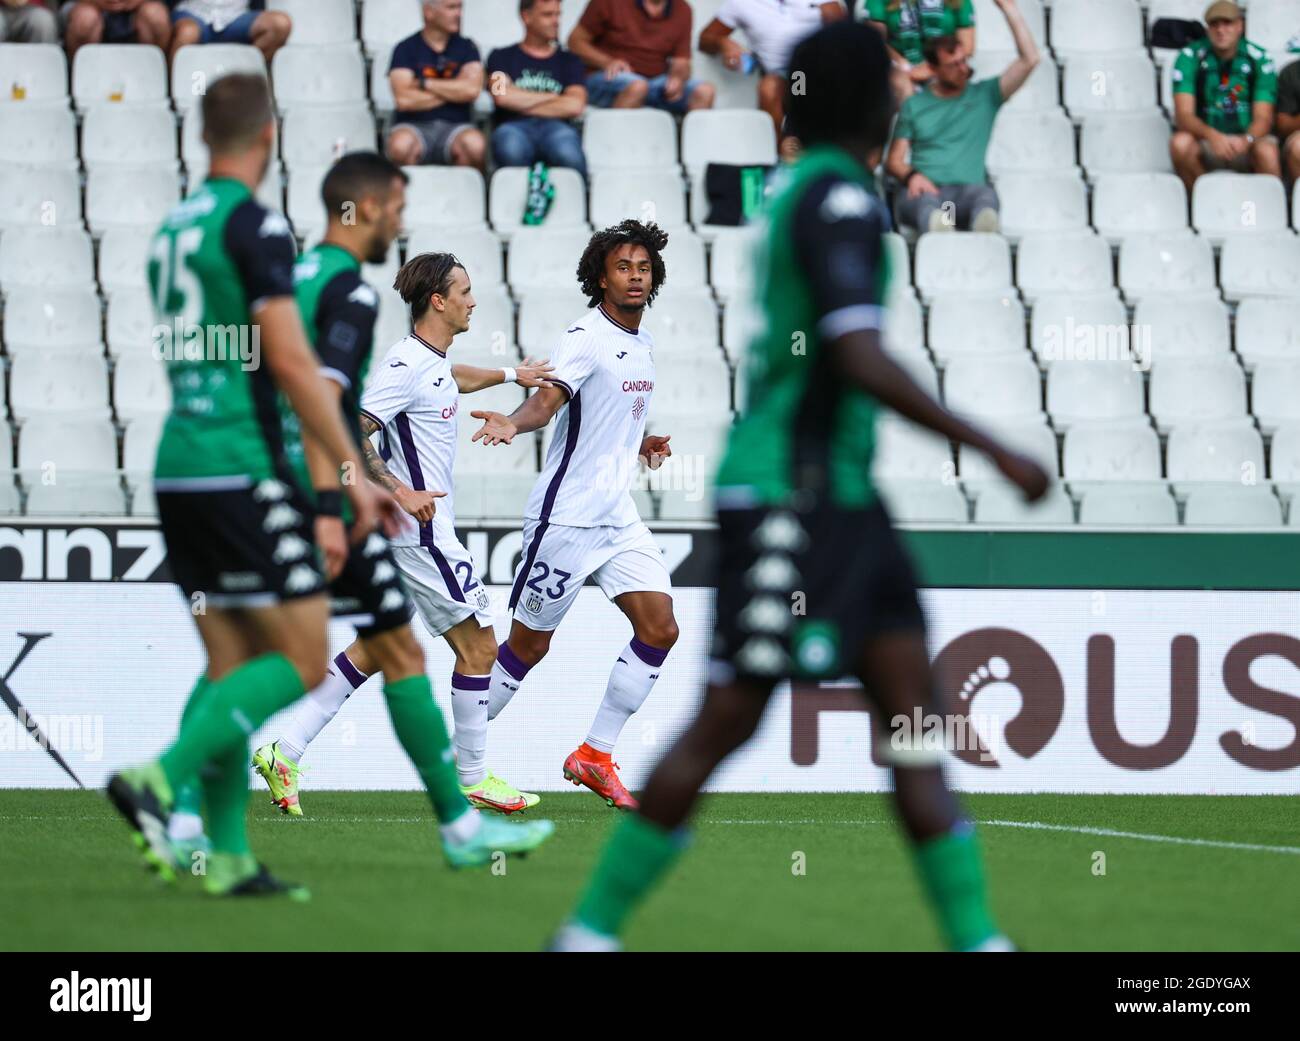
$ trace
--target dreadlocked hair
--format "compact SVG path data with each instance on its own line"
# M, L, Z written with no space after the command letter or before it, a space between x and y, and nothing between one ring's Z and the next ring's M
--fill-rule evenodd
M647 250L651 264L652 286L646 297L646 306L651 304L666 280L666 268L661 254L668 241L668 234L653 222L643 223L634 219L627 219L616 225L602 230L592 236L579 262L576 274L580 288L588 299L588 306L594 308L602 302L605 294L599 283L605 274L605 262L611 252L624 245L642 246Z

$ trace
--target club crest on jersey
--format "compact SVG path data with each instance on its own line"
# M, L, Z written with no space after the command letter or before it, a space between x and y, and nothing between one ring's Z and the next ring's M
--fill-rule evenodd
M486 591L480 588L476 593L476 604L479 611L487 611L490 606L490 599Z
M537 614L541 611L542 605L542 598L537 592L531 592L527 597L524 604L526 610L532 614Z
M632 414L635 421L639 422L645 414L646 408L645 398L642 396L638 396L633 403Z

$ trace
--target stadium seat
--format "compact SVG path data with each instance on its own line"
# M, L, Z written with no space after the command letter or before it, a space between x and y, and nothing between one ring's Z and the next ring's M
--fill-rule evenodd
M1167 118L1157 109L1153 108L1148 111L1134 112L1103 112L1087 116L1083 121L1080 148L1082 165L1089 180L1095 181L1105 175L1149 173L1172 173L1172 163L1169 152L1170 127Z
M66 102L69 96L67 59L63 47L57 44L0 42L0 68L5 69L5 79L10 81L0 93L0 107L6 107L11 101L43 107L55 102Z
M1080 525L1119 526L1143 529L1153 527L1178 525L1177 504L1163 484L1118 484L1092 486L1085 490L1080 505L1079 521Z
M518 317L518 339L522 353L542 357L549 357L562 333L574 322L590 310L586 300L575 286L557 287L551 291L526 293L520 301Z
M505 167L496 170L490 181L488 202L490 221L496 232L507 242L522 228L528 188L529 169L522 167ZM581 175L572 169L551 167L548 175L555 192L551 207L541 228L558 231L562 229L587 228L587 191ZM580 252L572 257L575 266Z
M117 290L108 296L106 321L107 343L110 354L117 357L131 358L150 357L154 349L153 330L157 322L153 301L150 291L142 286Z
M78 165L74 162L59 166L31 166L5 162L0 164L0 228L21 225L79 227L81 218L81 180Z
M1236 419L1247 415L1244 373L1233 356L1219 358L1156 360L1151 372L1149 408L1161 434L1178 425Z
M327 222L321 195L321 187L324 177L329 169L328 165L292 167L288 172L287 191L287 204L284 211L293 226L296 235L303 240L319 240Z
M977 30L977 54L985 49L997 52L1015 52L1015 42L1005 17L992 0L974 0L974 11ZM1045 51L1048 40L1044 8L1051 4L1042 0L1021 0L1017 4L1033 37L1040 44L1040 49Z
M762 112L728 109L691 111L685 116L682 125L682 161L692 178L702 174L710 162L740 165L773 165L777 162L776 137L771 118Z
M896 481L880 484L878 490L894 521L903 524L965 524L970 516L967 501L955 483L945 484L935 481Z
M1073 171L1075 167L1075 134L1070 120L1059 110L1019 113L1004 110L997 116L986 156L986 167L993 176L1024 173Z
M1144 44L1142 13L1137 0L1054 0L1052 7L1050 41L1053 52L1060 56L1094 52L1120 52L1143 48Z
M202 109L196 106L184 113L182 120L181 145L181 157L192 178L205 176L208 164L208 149L202 138ZM278 165L280 157L280 137L278 121L275 127L275 138L273 144L273 163Z
M101 308L99 299L91 283L83 283L79 289L49 289L33 287L8 296L3 321L4 340L9 355L39 353L48 349L65 349L99 343L101 339Z
M1167 475L1182 495L1189 482L1217 481L1240 485L1262 482L1265 476L1263 443L1259 433L1250 421L1245 419L1229 422L1179 424L1170 432L1167 447Z
M1232 302L1253 296L1292 297L1300 296L1300 238L1288 231L1229 236L1224 242L1220 260L1220 280L1225 298Z
M520 356L515 341L514 306L503 283L477 283L472 280L473 292L476 303L469 330L461 334L455 341L456 358L467 362L471 353L481 360L472 363L490 367L514 365Z
M359 48L354 42L329 46L285 46L274 55L271 67L276 105L282 114L296 107L314 105L347 106L365 102L367 98L365 68ZM295 23L295 37L299 26Z
M961 356L995 354L1025 350L1025 313L1019 299L1012 295L953 294L936 296L930 306L928 344L938 364L944 365L951 359Z
M1042 391L1039 371L1027 353L971 356L954 358L945 369L944 398L949 408L962 415L1011 423L1037 419L1042 416Z
M65 165L76 161L78 156L76 121L71 109L55 105L26 102L0 105L0 141L5 141L5 150L1 158L7 162L13 157L20 157L25 164L36 165L49 163Z
M407 227L412 228L486 226L486 186L482 173L475 168L450 166L421 166L403 168L410 180L407 190L407 202L403 220Z
M423 27L423 20L418 6L403 0L366 0L361 5L361 36L367 55L373 55L376 67L381 67L386 72L390 55L393 45L402 39L421 31Z
M1059 111L1060 99L1060 76L1057 64L1048 53L1043 52L1039 63L1023 86L1003 105L1003 111L1016 114L1035 113L1053 113ZM987 49L981 39L971 62L976 79L999 76L1016 58L1015 49L994 51Z
M1120 360L1065 360L1051 363L1047 372L1047 408L1055 425L1065 431L1078 421L1121 420L1139 417L1144 414L1144 375L1130 363Z
M289 15L292 21L292 32L289 40L290 48L309 47L316 48L353 42L356 38L356 5L353 0L268 0L266 6L268 10L281 11Z
M894 295L886 308L882 335L885 347L890 351L920 351L924 354L925 346L924 319L919 301L910 293Z
M141 413L130 419L126 426L123 441L123 469L151 474L154 467L163 425L166 419L165 415Z
M583 228L555 228L543 227L519 227L511 240L507 261L507 278L516 295L525 294L537 289L576 289L575 274L578 262L589 240L589 232Z
M1007 240L997 234L940 232L920 235L915 248L915 285L927 303L935 294L952 292L1012 293L1011 260Z
M152 482L152 474L147 472L140 474L127 474L129 482L131 502L130 513L131 517L150 518L156 518L158 514L157 504Z
M751 340L761 328L762 316L758 306L745 294L739 294L727 302L723 310L722 331L724 351L733 363L738 363ZM919 348L924 354L922 321L918 304L914 314L915 328L909 335L915 336L915 342L906 345ZM887 322L892 312L887 312Z
M1063 477L1070 482L1159 481L1162 475L1160 444L1156 432L1144 418L1105 422L1091 421L1074 423L1065 433L1062 457Z
M1112 292L1114 284L1113 260L1110 248L1104 240L1092 230L1051 234L1035 232L1024 235L1019 244L1016 260L1016 283L1026 300L1032 302L1042 295L1066 292L1084 294Z
M1059 486L1052 487L1042 499L1035 503L1026 503L1020 491L1003 482L989 484L978 489L974 509L974 523L988 525L1069 527L1074 525L1074 504Z
M1260 361L1268 359L1288 360L1300 358L1300 295L1289 297L1254 297L1243 299L1237 308L1235 318L1236 348L1248 372Z
M698 498L704 500L706 509L712 506L711 483L712 477L721 461L730 427L730 417L675 421L667 432L671 437L673 455L665 460L653 479L661 488L683 493L672 498L690 501ZM680 509L684 506L680 500L673 508Z
M518 43L523 37L523 27L520 20L517 0L471 0L465 6L461 33L478 44L485 65L492 50ZM567 38L562 25L559 39L562 45ZM581 6L568 3L562 7Z
M378 287L380 302L374 337L374 352L372 357L371 374L377 370L377 365L389 348L409 334L411 326L408 308L399 295L389 287Z
M171 95L176 111L183 115L191 108L196 106L210 84L225 74L242 73L266 75L266 64L261 52L251 45L210 43L201 45L195 44L182 46L176 53L172 62Z
M0 291L10 294L19 288L62 289L79 289L92 286L94 281L93 248L90 236L80 226L64 226L12 228L0 236Z
M1042 419L1032 422L1013 424L994 422L988 428L1002 443L1034 459L1054 478L1059 474L1057 435ZM992 482L1004 483L1005 479L985 454L962 444L958 449L958 474L967 489Z
M1264 434L1269 435L1280 425L1300 421L1300 357L1293 356L1290 360L1268 359L1260 361L1255 368L1252 381L1251 410Z
M378 142L373 116L365 105L295 107L286 113L281 126L281 147L283 158L291 173L296 167L329 166L345 153L358 150L374 151Z
M459 259L468 271L476 296L481 288L498 285L504 283L504 260L501 242L485 224L481 226L412 227L407 243L406 256L408 260L424 252L450 252Z
M82 131L82 158L88 170L106 164L155 165L175 170L177 165L177 130L175 116L165 100L156 103L124 105L105 105L92 108L85 115Z
M17 465L20 470L38 470L50 465L74 471L104 471L117 469L117 441L113 426L107 418L78 415L47 414L34 415L23 424L20 432ZM152 457L147 466L153 468Z
M144 415L165 415L171 407L171 396L166 364L148 353L143 353L138 356L119 358L114 371L113 384L113 403L118 419L128 420Z
M754 265L757 234L753 229L736 229L719 233L713 242L711 254L711 283L720 300L726 302L740 295L748 294L753 290L755 283Z
M1113 342L1120 334L1116 331L1121 327L1127 327L1127 313L1116 291L1104 291L1090 293L1056 292L1036 297L1033 303L1030 332L1030 346L1041 366L1058 361L1091 357L1096 358L1101 344Z
M537 457L534 438L519 438L509 445L486 446L481 442L472 442L471 437L482 425L482 421L471 417L470 411L495 411L508 414L524 402L524 393L516 386L495 386L479 392L462 402L458 422L457 469L470 473L513 474L531 476L537 474Z
M1204 295L1150 295L1143 298L1136 306L1133 323L1137 330L1149 330L1149 351L1145 357L1161 362L1179 358L1228 356L1231 349L1230 315L1227 308L1215 293Z
M105 293L109 295L122 288L144 288L147 284L147 267L149 250L155 229L119 227L107 229L99 241L98 280Z
M688 226L664 227L669 235L669 242L662 252L667 274L664 290L666 294L673 295L681 291L692 293L708 290L707 260L704 240Z
M710 416L725 417L731 411L731 373L721 353L711 352L696 356L670 355L656 356L653 408L656 415L667 413L684 413L705 418Z
M1295 491L1300 488L1300 423L1287 423L1278 427L1274 432L1269 445L1269 478L1282 486L1286 486L1289 494L1294 495ZM1296 517L1290 522L1294 525L1300 517Z
M12 472L7 470L0 470L0 516L17 516L21 508L21 499L18 487L14 482ZM0 432L0 444L7 434Z
M877 420L875 450L872 472L874 478L883 481L914 481L953 482L957 472L948 440L895 414L886 412Z
M685 225L687 217L685 191L675 168L645 171L611 170L594 172L591 177L590 204L591 221L595 227L608 227L629 218L652 221L667 229Z
M1181 179L1171 173L1137 173L1133 174L1110 174L1100 177L1095 186L1093 201L1093 219L1098 230L1113 246L1120 243L1130 234L1176 232L1187 228L1187 208L1186 189Z
M458 466L455 478L455 506L458 520L462 523L472 520L498 520L517 525L525 509L537 476L532 473L485 473L467 470ZM494 450L475 444L471 447L475 453Z
M1300 20L1293 0L1250 0L1247 12L1248 22L1248 38L1270 52L1287 52L1289 40L1300 30Z
M606 170L638 170L672 168L677 166L677 128L672 116L665 111L649 108L621 110L592 108L586 112L583 124L583 147L590 170L594 173Z
M932 397L936 398L940 396L938 373L932 361L924 349L916 350L890 351L890 357L910 374L915 382ZM738 375L737 387L741 386L741 379Z
M115 165L94 168L88 171L86 185L86 219L92 233L99 234L112 226L158 227L168 210L180 200L180 181L178 172L174 168Z
M20 422L37 415L45 416L58 412L73 412L108 417L109 405L107 370L102 358L82 352L65 353L50 351L24 353L14 358L10 372L9 404L14 416Z
M1279 231L1287 228L1287 204L1282 182L1276 177L1260 174L1245 174L1220 171L1207 174L1197 179L1192 195L1192 225L1216 247L1228 236Z
M1137 51L1132 53L1078 53L1071 55L1065 63L1063 77L1063 101L1070 116L1077 124L1097 114L1150 112L1158 102L1156 71L1149 57L1144 53Z
M695 290L680 290L675 293L667 293L656 301L645 313L641 325L654 338L656 358L679 355L709 357L717 357L719 340L717 305L707 291Z
M386 120L390 120L395 111L396 104L388 74L388 63L386 57L383 61L377 60L370 66L369 79L369 97L379 119L382 127L391 127L391 122L385 123Z
M156 47L131 44L86 44L77 49L72 68L72 94L77 109L82 112L99 105L114 103L135 104L165 102L167 98L167 69L163 51Z
M1068 173L1008 174L995 180L1001 205L1001 233L1014 242L1024 235L1032 233L1055 233L1085 229L1088 225L1087 188L1075 169Z
M38 479L28 483L27 516L45 516L60 515L77 516L86 515L123 516L126 511L126 502L119 478L115 475L83 473L71 470L61 470L55 482L47 485Z
M1213 291L1216 285L1213 252L1208 241L1189 230L1179 232L1128 235L1120 247L1119 266L1119 285L1125 296L1132 302L1152 293L1187 293Z
M1282 524L1281 502L1269 487L1239 487L1227 486L1194 488L1189 490L1184 513L1184 524L1188 526L1227 528L1276 528Z

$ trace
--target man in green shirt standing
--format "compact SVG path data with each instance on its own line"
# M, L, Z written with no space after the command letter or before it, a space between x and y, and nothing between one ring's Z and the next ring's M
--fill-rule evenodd
M1281 176L1278 142L1271 134L1277 93L1276 67L1265 50L1244 38L1243 10L1230 0L1215 0L1204 13L1209 35L1181 50L1173 69L1175 131L1169 144L1172 160L1190 195L1196 180L1206 171L1225 170Z
M998 110L1026 81L1040 60L1037 46L1014 0L995 0L1007 20L1017 47L1017 57L999 77L973 82L966 49L955 35L926 40L923 48L935 78L903 103L885 169L903 185L895 207L898 222L924 232L963 229L992 232L1000 228L998 197L987 177L985 156Z

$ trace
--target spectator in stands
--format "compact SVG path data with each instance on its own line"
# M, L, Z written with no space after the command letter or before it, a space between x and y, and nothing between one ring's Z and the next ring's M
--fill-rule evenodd
M772 117L779 138L782 131L788 62L795 46L821 25L848 16L840 0L725 0L716 16L702 31L698 45L704 53L718 55L729 69L746 72L757 70L761 76L758 91L759 106ZM736 29L742 30L754 48L753 55L731 36Z
M1284 159L1287 178L1293 183L1300 180L1300 60L1289 63L1280 73L1278 80L1275 132L1277 139L1282 142L1281 149Z
M172 56L182 46L193 44L226 43L251 44L261 51L268 65L274 55L287 41L292 30L292 20L286 12L265 10L265 0L182 0L174 5L171 51Z
M1169 146L1174 167L1191 194L1196 179L1207 171L1224 169L1281 176L1278 142L1271 134L1277 91L1277 73L1267 51L1244 38L1244 21L1241 9L1229 0L1215 0L1204 13L1209 35L1185 47L1176 58L1173 73L1175 129Z
M898 222L924 232L963 228L992 232L1000 228L998 196L987 178L985 158L994 122L1001 105L1024 84L1041 58L1016 0L994 0L1008 21L1017 49L1017 58L998 76L974 82L965 49L956 35L926 41L925 58L935 72L933 80L903 104L888 155L887 170L901 185L895 208Z
M65 45L71 56L83 45L103 43L117 44L136 43L158 46L166 51L172 36L171 16L167 6L159 0L77 0L64 6L62 10L65 21Z
M973 0L853 0L857 5L857 18L871 23L884 36L893 65L891 79L896 98L902 102L933 77L933 70L923 54L925 41L955 35L961 43L968 59L973 56L975 47L975 24Z
M479 50L473 42L460 34L464 0L423 0L424 29L398 43L393 51L388 73L398 117L387 138L386 150L389 158L400 165L439 164L485 168L486 139L471 121L471 107L484 87L484 70Z
M569 49L584 61L589 71L587 86L590 103L598 107L631 108L647 106L679 113L711 107L716 93L713 84L691 78L692 12L685 0L591 0L568 40Z
M58 43L58 22L56 16L39 0L0 0L0 42L35 43Z
M570 122L581 115L587 103L586 72L579 57L557 44L561 0L520 0L520 15L526 31L522 43L492 51L487 64L489 88L495 104L494 125L491 142L497 166L530 166L539 160L552 166L573 168L586 178L586 162L577 128Z

